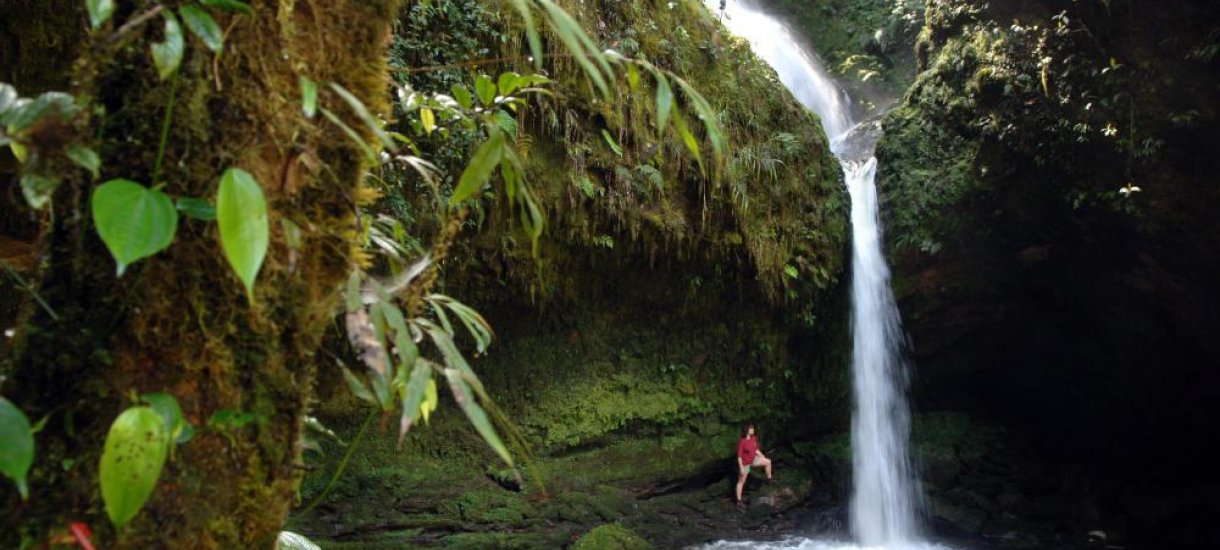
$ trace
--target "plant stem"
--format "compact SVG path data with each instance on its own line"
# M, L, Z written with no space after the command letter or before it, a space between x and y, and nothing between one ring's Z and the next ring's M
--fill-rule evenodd
M304 515L310 511L326 498L333 489L339 478L345 470L347 465L355 450L358 446L372 421L377 414L377 410L373 409L369 414L364 421L354 439L353 439L339 465L322 491L312 502L298 513Z
M168 135L171 124L176 97L180 70L175 70L172 78L170 94L166 107L160 137L159 146L150 184L156 187L160 172L168 139Z

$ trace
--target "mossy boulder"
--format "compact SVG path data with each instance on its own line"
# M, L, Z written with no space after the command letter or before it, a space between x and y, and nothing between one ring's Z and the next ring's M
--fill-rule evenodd
M611 524L605 524L594 528L579 539L571 546L572 550L651 550L653 546L630 530L619 525Z

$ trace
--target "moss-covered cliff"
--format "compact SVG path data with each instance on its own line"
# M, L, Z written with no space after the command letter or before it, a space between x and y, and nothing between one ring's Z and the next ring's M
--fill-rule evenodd
M329 502L299 522L303 531L391 547L405 540L529 547L557 546L601 521L620 521L667 547L770 522L767 511L737 518L730 501L729 464L741 422L756 421L788 465L786 492L762 508L787 507L807 497L809 474L784 447L795 440L845 426L848 415L844 276L847 254L847 197L817 118L799 106L745 44L729 36L698 1L562 2L604 47L647 61L684 77L712 103L730 146L723 163L701 169L679 141L656 138L653 89L634 95L623 77L611 103L594 98L574 62L559 54L548 65L557 97L532 104L517 121L528 169L548 222L538 261L510 212L491 198L472 217L446 265L442 290L479 309L497 331L497 342L473 365L535 453L521 488L453 409L443 405L431 425L413 432L401 453L379 434ZM490 6L455 0L410 6L403 14L391 60L400 66L442 68L399 75L416 90L443 90L479 71L494 72L504 67L462 65L491 57L507 59L504 66L528 71L529 64L514 58L524 49L515 21ZM427 183L407 178L388 191L390 211L424 239L439 225ZM324 416L341 425L350 424L353 407L337 389L323 407ZM690 526L657 522L657 510L686 506ZM479 532L511 528L523 533L492 542ZM309 478L303 494L313 497L326 479ZM447 38L436 47L438 28Z
M1220 272L1220 197L1213 182L1219 165L1211 149L1217 138L1219 11L1213 3L1055 2L986 3L956 0L931 2L917 49L922 71L900 106L887 117L878 156L888 242L898 275L897 288L918 359L917 401L929 408L956 408L1003 420L1013 431L1032 430L1021 451L1061 465L1059 490L1037 489L1056 496L1068 529L1100 528L1139 540L1208 540L1198 514L1215 513L1194 488L1217 480L1195 448L1196 437L1215 413L1219 324L1212 312L1220 303L1215 283ZM1147 513L1146 501L1172 502L1173 520Z

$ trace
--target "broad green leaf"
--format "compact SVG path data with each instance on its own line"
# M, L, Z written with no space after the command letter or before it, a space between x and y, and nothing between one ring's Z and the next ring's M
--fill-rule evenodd
M473 106L473 98L469 90L459 84L455 84L451 87L451 91L455 100L463 109L471 109Z
M27 476L33 461L35 450L35 444L32 431L28 419L23 412L5 398L0 397L0 473L14 481L23 500L28 498Z
M219 53L223 50L224 40L223 31L211 16L204 10L194 5L187 4L179 8L179 12L188 29L204 43L206 47L215 53Z
M655 73L657 86L656 95L657 123L658 133L663 133L668 123L673 103L673 93L667 78L661 72Z
M169 439L163 418L150 407L133 407L124 411L113 423L106 439L99 469L101 491L107 514L116 528L121 530L139 511L151 496L164 465L169 449Z
M504 96L509 96L520 87L521 77L518 73L512 72L506 72L499 75L497 86L499 91L499 95Z
M115 8L113 0L86 0L86 5L89 16L91 27L96 29L105 23L113 14Z
M160 79L164 80L174 73L179 67L183 59L185 48L185 40L181 26L177 18L171 10L163 10L161 14L164 20L164 41L151 44L150 48Z
M505 445L493 427L483 408L475 402L470 386L457 369L446 368L444 372L449 383L451 391L457 404L463 411L476 430L508 466L513 466L514 462Z
M104 183L94 191L91 202L92 212L97 232L117 262L117 275L122 276L128 265L157 253L170 245L176 232L178 216L170 198L160 191L150 189L138 183L124 179L115 179Z
M165 424L166 429L171 442L179 444L189 441L194 436L194 428L184 417L177 399L172 395L161 391L142 395L141 400L146 403L161 416Z
M18 100L8 115L8 127L7 131L11 134L28 129L47 117L53 116L65 120L70 119L76 115L79 110L72 95L60 92L46 92L31 100Z
M265 258L269 243L269 228L267 204L259 183L247 172L239 168L229 168L222 176L219 189L216 207L221 243L226 258L244 286L252 302L254 284Z
M408 381L402 393L402 408L398 441L400 445L405 436L422 412L422 403L424 403L429 381L435 388L435 383L431 376L435 364L425 360L419 360L412 370Z
M427 135L430 135L435 130L436 126L435 114L430 108L420 108L420 114L421 122Z
M481 74L476 77L475 86L475 93L481 103L485 106L491 106L494 102L496 95L496 84L486 75Z
M302 97L302 111L305 117L311 119L317 114L317 106L318 92L316 82L304 76L300 76L299 79Z
M198 0L200 4L225 11L239 13L247 15L253 15L253 11L247 3L236 0Z
M66 147L65 152L69 159L75 164L87 170L96 178L99 174L101 162L99 155L92 149L78 144L74 144Z
M480 190L489 179L493 171L503 155L504 143L503 133L497 129L493 129L490 133L490 138L478 149L468 165L461 175L458 184L450 200L450 204L455 205L468 198Z
M194 197L181 197L176 202L176 207L179 212L190 218L202 221L214 221L217 219L216 208L206 199Z

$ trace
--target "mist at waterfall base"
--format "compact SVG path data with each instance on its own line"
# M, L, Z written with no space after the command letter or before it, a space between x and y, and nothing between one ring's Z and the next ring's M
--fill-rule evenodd
M918 487L907 450L910 428L909 408L906 402L907 370L901 354L902 330L899 315L890 286L890 275L883 252L875 186L876 160L872 153L880 132L876 124L854 124L850 101L828 75L816 56L804 47L787 26L764 14L744 0L729 0L721 11L721 0L706 0L713 13L722 13L723 23L731 32L749 41L753 51L775 69L781 81L803 105L817 113L832 144L832 151L842 164L852 204L851 213L853 236L852 286L854 407L852 432L853 490L849 516L854 543L797 537L768 542L718 542L703 547L710 550L778 550L921 549L945 548L923 540L920 534L920 504Z

